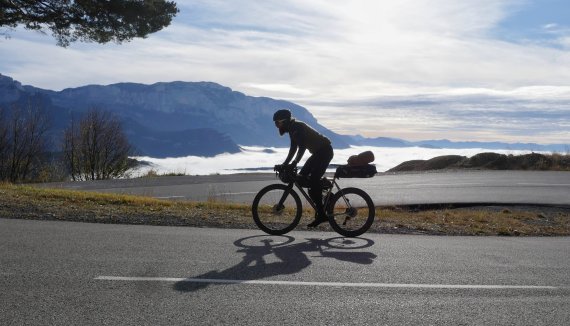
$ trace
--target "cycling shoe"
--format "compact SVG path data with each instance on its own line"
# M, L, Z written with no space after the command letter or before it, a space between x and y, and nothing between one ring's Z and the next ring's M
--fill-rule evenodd
M314 221L308 224L307 227L311 228L316 227L322 223L328 221L328 218L325 216L320 215L315 217Z

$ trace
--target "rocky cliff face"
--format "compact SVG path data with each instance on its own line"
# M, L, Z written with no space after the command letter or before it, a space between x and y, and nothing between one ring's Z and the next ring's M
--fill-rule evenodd
M52 150L58 151L63 131L68 125L72 116L76 118L89 108L96 107L113 112L122 119L124 129L131 143L135 146L137 154L155 157L172 157L192 155L211 156L226 152L232 153L239 152L240 148L228 135L202 124L199 128L194 128L180 124L178 129L168 129L167 123L163 129L156 128L153 119L161 115L160 109L165 107L156 106L156 101L152 103L155 110L140 107L140 103L149 97L142 91L136 87L129 90L114 86L90 86L56 92L23 85L9 77L0 75L0 108L9 108L15 105L25 107L31 105L40 105L50 113L52 129L50 131ZM145 109L155 114L145 114ZM175 116L171 119L176 121Z
M307 122L334 139L336 146L344 147L348 145L343 138L333 133L317 123L316 119L304 108L289 102L260 97L252 97L215 83L205 82L172 82L170 83L158 83L151 85L124 83L105 86L88 86L72 89L67 89L52 96L53 103L62 107L73 107L79 110L84 110L93 106L111 109L116 112L129 117L146 127L161 131L179 131L196 128L211 128L228 135L237 143L243 145L284 146L289 140L278 137L272 122L272 115L276 109L289 108L297 118Z
M135 144L141 154L159 157L168 156L205 155L209 156L224 152L237 152L240 148L236 145L288 146L288 137L279 137L272 122L272 115L277 109L289 108L295 117L308 123L329 137L337 148L348 147L345 137L338 135L318 124L316 120L305 108L289 102L260 97L252 97L215 83L205 82L181 82L159 83L149 85L130 83L122 83L105 86L95 85L67 89L58 92L25 86L9 77L0 75L0 105L27 101L32 97L43 97L42 104L50 107L59 129L64 129L72 114L77 115L93 107L111 111L124 120L131 142Z
M20 82L15 81L11 78L0 74L0 103L7 103L16 102L22 95L25 91Z

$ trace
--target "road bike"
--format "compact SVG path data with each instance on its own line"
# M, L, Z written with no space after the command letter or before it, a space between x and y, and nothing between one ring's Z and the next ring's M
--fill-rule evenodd
M314 210L316 206L305 190L308 185L306 177L298 175L298 168L290 165L277 165L274 169L282 183L271 184L260 190L254 198L252 206L252 213L255 224L263 231L272 235L280 235L290 232L299 224L303 211L301 199L294 188L295 186ZM325 177L321 178L321 186L323 194L323 204L329 223L334 231L346 237L358 237L369 229L375 218L375 206L369 195L361 189L353 187L341 188L337 182L343 173L338 168L331 180Z

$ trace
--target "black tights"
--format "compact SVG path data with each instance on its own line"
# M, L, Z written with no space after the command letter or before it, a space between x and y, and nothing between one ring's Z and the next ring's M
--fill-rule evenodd
M307 178L309 187L308 193L316 206L316 211L318 215L324 216L325 214L322 201L322 190L320 180L326 171L327 168L334 155L332 147L330 145L312 154L304 165L299 174Z

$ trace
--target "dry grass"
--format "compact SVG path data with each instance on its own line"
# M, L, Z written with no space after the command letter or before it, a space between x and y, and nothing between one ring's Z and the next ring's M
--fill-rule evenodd
M222 227L240 223L250 216L250 207L246 205L208 201L204 202L185 202L161 200L149 197L98 193L68 190L36 188L27 186L18 186L3 184L0 188L0 217L12 218L58 220L111 223L166 225L209 226Z
M205 202L189 202L161 200L149 197L109 194L67 190L38 188L5 184L0 184L0 217L9 218L77 221L88 222L185 226L212 227L255 228L251 215L250 205L238 204L209 200ZM376 220L370 232L435 234L448 235L504 235L549 236L570 235L570 209L550 210L546 213L534 210L498 209L443 209L416 211L410 211L400 208L384 208L377 209ZM306 224L312 217L312 210L306 209L299 229L304 229ZM330 228L324 225L320 230Z
M505 209L500 210L485 208L461 208L457 209L442 209L411 212L399 209L382 209L376 214L386 232L392 229L396 231L405 229L419 233L450 235L496 235L555 236L570 235L570 211L566 209L552 209L548 214L532 209L525 210Z

